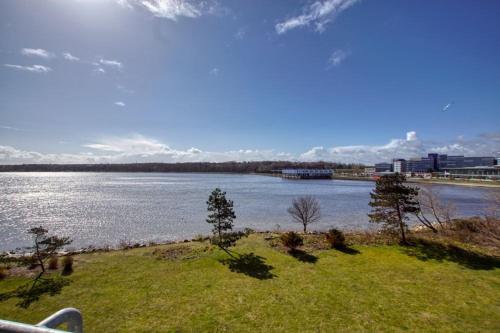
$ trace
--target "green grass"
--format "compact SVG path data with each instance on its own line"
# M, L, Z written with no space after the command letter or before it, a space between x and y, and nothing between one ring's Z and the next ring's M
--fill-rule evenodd
M76 307L83 312L86 332L366 332L500 332L500 269L497 260L479 266L467 265L467 260L456 260L456 256L430 255L417 247L410 251L398 246L354 246L359 252L344 253L334 250L319 250L308 254L318 258L309 262L299 260L269 245L261 234L254 234L238 243L234 250L245 258L238 260L217 249L209 248L207 243L195 243L80 255L75 257L75 272L70 276L72 283L57 296L44 296L27 310L18 308L14 299L0 303L0 318L33 323L64 307ZM160 258L153 250L190 246L194 251L176 251L173 259ZM10 290L23 283L24 279L11 277L0 282L0 292Z

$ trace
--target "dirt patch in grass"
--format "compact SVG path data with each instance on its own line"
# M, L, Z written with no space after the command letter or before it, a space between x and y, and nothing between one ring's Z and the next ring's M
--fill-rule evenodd
M165 248L158 248L153 251L152 255L159 259L174 260L186 260L199 258L205 254L211 251L211 247L208 245L198 246L194 246L191 244L183 244L177 245L170 245Z

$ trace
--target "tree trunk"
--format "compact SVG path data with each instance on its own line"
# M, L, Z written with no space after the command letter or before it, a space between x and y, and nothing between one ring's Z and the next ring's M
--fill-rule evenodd
M405 232L404 230L404 226L401 214L399 203L397 205L397 209L399 224L400 229L401 233L401 238L402 244L406 245L408 244L406 238Z
M43 260L40 253L38 241L38 235L35 240L36 251L36 255L37 259L38 260L42 271L41 274L45 273L45 270Z
M402 243L406 245L408 244L406 238L404 228L404 226L401 220L400 221L400 227L402 238Z
M306 233L307 232L306 228L307 230L307 224L303 224L303 232Z

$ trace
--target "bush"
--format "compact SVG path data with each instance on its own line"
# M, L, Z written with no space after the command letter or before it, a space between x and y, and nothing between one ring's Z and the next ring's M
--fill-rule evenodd
M64 275L68 275L72 273L73 271L73 257L71 256L65 256L62 261L63 269L63 273Z
M58 267L58 258L55 254L54 256L51 256L49 260L48 267L51 270L56 270Z
M2 280L6 278L8 274L8 269L4 267L0 267L0 280Z
M299 247L303 245L303 238L298 233L291 231L293 232L288 232L281 235L280 238L284 246L290 249L290 250L294 250L298 247Z
M336 249L345 248L346 246L345 241L345 237L342 231L338 230L339 229L331 228L326 234L326 239L329 244L330 244L331 248L338 248Z

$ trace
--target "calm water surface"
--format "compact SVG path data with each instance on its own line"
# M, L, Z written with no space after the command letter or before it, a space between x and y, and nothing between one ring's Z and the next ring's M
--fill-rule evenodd
M74 239L72 246L76 248L92 245L116 245L121 239L136 242L178 240L189 238L201 233L206 234L211 230L206 221L206 201L210 192L216 187L222 188L235 203L236 226L240 228L248 227L259 230L283 229L300 228L297 224L292 223L286 211L294 197L311 194L319 199L322 207L323 219L312 228L323 229L333 226L348 228L368 227L369 195L374 186L374 182L333 180L285 180L269 176L221 174L163 173L0 173L0 252L31 244L25 230L31 227L41 225L61 235L67 235ZM434 185L443 199L453 201L463 215L477 215L483 212L487 204L483 196L492 189L439 185Z

